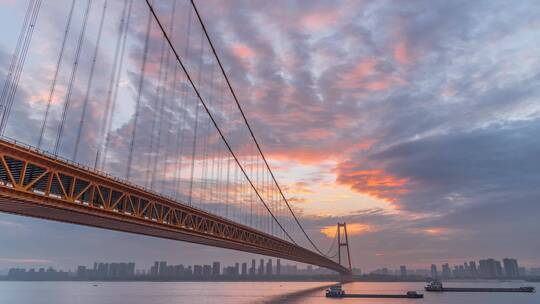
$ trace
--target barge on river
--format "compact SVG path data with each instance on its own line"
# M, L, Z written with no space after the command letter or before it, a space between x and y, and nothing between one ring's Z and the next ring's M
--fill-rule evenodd
M438 281L432 281L425 287L425 291L432 292L515 292L534 293L536 288L528 286L526 287L508 288L482 287L477 288L467 287L443 287L442 282Z
M341 285L335 285L326 290L326 297L333 298L423 298L423 294L419 294L415 291L409 291L404 294L348 294L342 289Z

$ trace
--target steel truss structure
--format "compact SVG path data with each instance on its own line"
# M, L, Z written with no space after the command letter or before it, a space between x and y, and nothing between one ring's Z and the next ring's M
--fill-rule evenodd
M32 147L0 139L0 211L34 217L158 237L219 247L278 257L328 268L347 275L351 271L328 258L294 244L271 235L189 206L92 169L47 154Z

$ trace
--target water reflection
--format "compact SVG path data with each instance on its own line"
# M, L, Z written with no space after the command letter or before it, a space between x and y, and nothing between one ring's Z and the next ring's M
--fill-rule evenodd
M292 292L271 297L270 299L266 299L261 301L253 302L259 304L270 304L293 303L305 303L306 298L312 297L321 296L325 290L335 284L327 284L315 287L296 291Z

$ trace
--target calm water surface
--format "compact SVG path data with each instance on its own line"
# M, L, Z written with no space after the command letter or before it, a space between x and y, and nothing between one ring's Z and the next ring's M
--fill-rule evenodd
M349 293L395 293L400 294L410 290L421 291L426 295L424 299L328 299L324 297L324 290L329 283L307 282L225 282L221 283L209 282L46 282L0 282L0 304L26 303L31 304L112 304L119 303L140 304L213 303L225 304L230 303L368 303L376 304L385 303L461 304L490 303L499 304L540 303L540 294L510 293L424 293L423 289L424 283L373 283L357 282L344 285L344 289ZM535 286L538 291L540 284L523 282L483 283L461 283L447 283L446 286L470 286L479 287L483 286L496 287Z

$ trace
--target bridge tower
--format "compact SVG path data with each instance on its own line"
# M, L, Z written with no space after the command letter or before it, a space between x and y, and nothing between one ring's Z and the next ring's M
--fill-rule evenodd
M341 266L341 257L342 259L341 249L342 247L346 247L347 258L348 262L348 268L351 273L352 273L352 266L351 262L349 244L347 230L346 224L345 222L341 223L338 222L337 232L338 250L338 262Z

